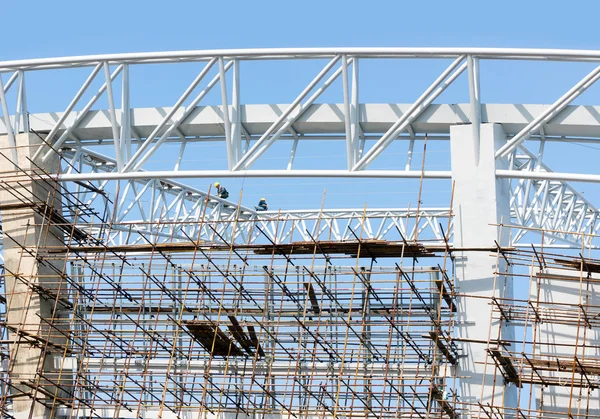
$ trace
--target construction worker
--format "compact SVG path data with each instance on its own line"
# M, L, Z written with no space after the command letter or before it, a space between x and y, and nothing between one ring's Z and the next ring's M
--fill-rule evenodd
M261 198L259 201L258 206L255 206L255 210L258 211L266 211L268 210L268 206L265 198Z
M219 182L215 182L214 185L215 189L216 188L218 198L226 199L229 197L229 193L228 192Z

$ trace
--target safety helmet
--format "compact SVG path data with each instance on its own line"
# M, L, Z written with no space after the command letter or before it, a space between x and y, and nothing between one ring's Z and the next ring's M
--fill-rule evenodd
M219 182L215 182L214 185L214 187L218 188L220 185L220 183Z
M266 201L266 199L264 197L259 200L261 201Z

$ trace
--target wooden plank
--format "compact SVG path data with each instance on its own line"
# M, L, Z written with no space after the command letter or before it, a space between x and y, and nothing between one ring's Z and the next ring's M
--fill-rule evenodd
M431 338L436 344L439 350L443 353L446 358L452 365L456 365L457 361L456 357L455 357L449 349L444 345L443 338L440 338L439 334L436 332L431 331L433 332L429 332L429 334Z
M547 359L533 358L529 358L528 362L533 368L537 368L541 370L572 373L573 372L583 375L583 374L600 375L600 363L597 361L574 362L574 359L560 359L556 358L551 360Z
M255 244L238 244L233 246L204 242L180 242L108 246L72 246L68 249L49 249L45 252L54 253L80 252L85 253L123 252L129 253L146 252L155 250L167 252L190 252L200 248L205 250L224 251L231 251L231 249L252 251L256 254L263 255L271 255L274 251L279 255L302 254L313 254L315 250L315 242L302 242L271 245ZM343 254L356 257L361 246L368 245L369 253L375 257L398 257L402 254L406 257L433 257L446 252L446 247L437 245L424 245L420 243L412 243L406 244L402 242L378 240L363 240L359 241L324 241L318 242L319 247L324 254ZM478 248L472 249L466 247L459 250L494 251L497 249Z
M317 300L316 294L313 287L311 283L305 281L304 285L309 295L309 298L311 302L313 312L320 315L321 311L318 299Z
M252 345L251 341L245 334L244 330L240 325L237 319L233 315L229 315L228 317L231 323L228 327L230 331L233 336L242 347L250 356L254 356L254 352L252 350Z
M28 381L23 380L19 382L20 385L24 385L34 390L38 393L40 393L47 398L49 403L50 402L59 404L63 404L68 407L72 408L73 406L71 399L58 397L55 393L49 391L44 387L49 383ZM36 395L36 400L40 397Z
M445 413L452 419L458 418L458 416L453 408L449 402L443 399L443 395L436 387L432 387L432 392L431 390L432 397L440 406Z
M457 308L453 301L452 296L448 293L444 284L443 285L443 280L436 280L435 282L438 289L446 303L452 312L457 312Z
M73 354L75 353L68 345L56 343L43 337L8 324L3 326L20 338L14 339L14 343L26 343L39 348L43 348L47 351L59 353L64 352L68 354Z
M248 333L253 344L253 345L256 349L257 350L260 357L263 358L265 357L265 353L262 348L258 339L254 326L250 325L247 325Z
M497 349L490 349L489 351L492 356L498 363L504 372L503 376L504 375L507 381L515 383L516 387L522 388L522 383L520 377L515 368L510 357L505 356Z
M31 208L32 208L38 205L37 204L33 202L29 202L31 203L16 203L4 204L0 204L0 211L7 211L20 209Z
M590 260L586 259L580 259L582 258L571 260L555 258L554 257L554 261L559 264L564 266L573 268L577 271L583 270L584 272L595 273L600 273L600 263L594 262Z
M91 236L82 230L75 226L72 222L68 220L61 214L53 208L49 208L50 212L50 220L52 225L60 229L67 235L81 242L85 242Z
M222 331L211 322L207 321L187 321L183 323L197 342L201 344L207 352L214 356L220 356L224 357L233 356L242 356L245 354L235 344L227 334Z

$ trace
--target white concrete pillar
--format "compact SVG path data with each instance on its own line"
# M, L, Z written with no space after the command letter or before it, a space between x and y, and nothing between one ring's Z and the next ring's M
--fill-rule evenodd
M60 354L60 348L49 346L45 352L46 341L65 347L66 340L59 332L51 327L56 310L64 310L64 306L56 303L56 295L68 297L67 283L61 280L60 273L65 271L63 261L40 262L36 256L37 247L64 247L62 231L55 227L48 227L48 218L43 216L38 209L46 204L60 212L60 199L55 191L54 184L38 180L32 180L26 173L37 170L30 160L42 140L35 135L26 133L15 136L18 149L18 167L26 172L15 171L12 162L12 151L6 136L0 136L0 166L4 172L0 181L0 210L2 222L5 268L5 295L7 302L7 323L10 341L16 341L10 345L9 375L13 387L8 390L12 393L13 413L16 418L49 418L56 415L39 400L51 406L54 396L61 398L67 395L57 387L72 385L55 371L53 357ZM56 173L59 161L55 158L44 164L36 162L48 172ZM44 296L40 296L40 289L46 290ZM68 323L57 327L68 329ZM46 377L41 379L40 373Z
M460 394L461 401L476 404L516 407L518 394L513 384L506 386L502 375L497 371L491 357L486 368L487 339L497 340L499 336L511 339L512 327L497 321L490 323L492 310L490 297L512 296L512 278L493 273L506 271L504 259L499 260L488 251L473 251L456 252L456 284L458 292L470 296L458 298L458 324L456 330L457 337L472 341L459 343L462 350L458 368L458 375L468 377L461 379ZM452 178L454 182L454 245L458 248L494 248L496 241L503 246L509 243L508 231L493 224L510 223L509 196L509 180L496 178L494 170L507 168L507 159L495 160L494 153L507 139L500 124L481 124L479 148L474 139L471 125L452 126L450 131ZM514 417L508 410L504 418ZM480 156L475 156L478 148ZM478 414L478 408L473 412ZM476 296L488 297L483 299Z

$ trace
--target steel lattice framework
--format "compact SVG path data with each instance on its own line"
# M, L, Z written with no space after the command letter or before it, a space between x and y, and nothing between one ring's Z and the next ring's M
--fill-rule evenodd
M14 133L32 130L43 133L48 143L70 161L59 177L64 181L95 181L101 190L110 180L130 180L116 208L116 220L146 224L148 232L157 221L193 220L204 212L205 193L175 182L174 178L281 177L337 177L451 179L451 172L416 168L411 156L415 144L428 132L431 140L448 141L449 127L455 124L489 122L501 123L511 139L498 152L498 156L510 156L512 167L497 172L497 176L514 179L511 203L512 224L550 231L545 236L545 245L580 247L582 235L598 233L598 210L566 181L599 182L599 176L580 173L554 173L543 161L546 142L593 142L600 134L594 108L568 105L600 77L600 67L595 68L552 105L480 105L480 60L518 60L596 62L600 56L591 51L445 48L345 48L331 49L186 51L165 53L125 54L1 62L0 99L3 114L0 130L14 140ZM361 61L426 59L450 61L449 65L412 104L374 105L359 102ZM241 103L241 63L286 61L307 60L327 63L288 105L248 105ZM132 108L130 68L151 64L198 63L198 73L170 108ZM62 112L28 115L28 106L37 92L25 89L27 76L46 69L49 75L77 67L91 70ZM298 147L325 140L345 142L345 169L297 169L294 160ZM225 144L226 168L207 170L180 170L187 152L197 144L209 141ZM387 221L402 230L407 211L369 210L361 216L382 221L382 228L365 228L365 236L383 238L389 231ZM408 157L403 168L396 170L369 169L393 142L408 142ZM470 103L455 105L434 104L446 89L465 72ZM275 143L285 143L289 154L285 167L253 168ZM179 153L163 163L165 170L144 170L144 165L167 143L180 145ZM231 220L237 209L214 198L207 199L210 220ZM429 234L439 239L439 210L420 209L417 217L422 219ZM319 97L341 77L343 104L318 104ZM330 217L315 210L279 215L303 222ZM245 225L234 233L224 234L223 239L251 241L261 235L251 234ZM327 221L318 227L319 233L344 238L343 227ZM221 105L202 105L213 89L220 89ZM522 143L528 139L539 141L539 150L532 154ZM242 208L241 219L254 220L258 216L251 208ZM145 210L138 201L142 196L151 195L152 205ZM360 212L349 208L343 219L355 219ZM290 236L289 232L269 233L272 239ZM139 212L124 204L126 197L138 206ZM515 246L522 243L523 230L513 238ZM202 237L216 238L212 231L202 231ZM94 109L104 99L109 106L105 109ZM90 202L101 194L91 192ZM49 158L51 151L44 151L43 160ZM271 214L264 214L263 222L267 223ZM94 93L93 84L102 83Z

